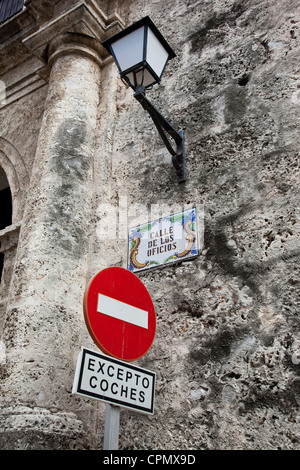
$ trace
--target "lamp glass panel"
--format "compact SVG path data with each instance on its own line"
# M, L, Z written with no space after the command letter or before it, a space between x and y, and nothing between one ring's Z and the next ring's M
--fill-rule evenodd
M144 40L144 27L141 27L113 43L111 45L119 66L121 72L126 70L141 62L143 60Z
M144 68L144 69L134 73L132 72L126 74L131 84L135 86L142 85L145 87L147 87L156 83L157 79L153 76L147 68Z
M160 77L161 77L169 55L165 48L162 45L150 28L148 28L148 32L147 49L146 59L148 63L155 73Z

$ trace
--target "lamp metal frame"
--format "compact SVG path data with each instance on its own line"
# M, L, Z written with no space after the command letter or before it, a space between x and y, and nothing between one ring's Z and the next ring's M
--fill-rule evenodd
M156 83L159 83L168 61L176 56L176 54L159 31L150 18L147 16L128 27L102 43L103 47L107 49L114 59L119 70L120 76L123 82L134 90L134 97L148 113L152 119L167 149L172 157L172 162L177 174L177 180L180 184L185 181L185 150L184 146L185 140L185 135L183 130L176 131L174 128L145 96L147 90L151 89ZM143 60L131 67L122 71L118 59L113 51L112 44L143 26L145 26L144 30L143 55ZM150 28L165 49L169 55L165 65L159 77L146 61L147 41L147 29ZM143 70L148 69L156 81L152 84L148 86L143 86ZM141 83L137 83L137 73L142 72L142 79ZM135 82L132 84L127 75L132 72ZM176 151L172 146L169 139L171 137L174 141L176 146Z

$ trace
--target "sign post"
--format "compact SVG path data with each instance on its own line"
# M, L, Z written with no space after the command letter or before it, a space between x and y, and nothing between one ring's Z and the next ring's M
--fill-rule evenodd
M96 353L83 348L78 358L73 388L73 393L92 397L106 402L106 414L103 449L108 450L116 450L118 445L120 405L144 413L153 413L154 401L155 373L139 368L128 363L145 355L150 348L154 340L156 329L156 321L155 310L149 293L143 283L131 271L117 267L112 267L103 270L93 277L86 290L83 304L85 321L89 332L93 340L104 354Z
M82 349L78 357L72 392L83 396L94 398L107 403L104 439L104 448L113 450L117 446L119 429L119 414L120 410L119 405L142 413L153 414L154 408L155 373L128 363L82 347Z
M120 408L118 407L107 404L106 407L106 416L104 432L104 439L103 450L118 450L119 423L120 413Z

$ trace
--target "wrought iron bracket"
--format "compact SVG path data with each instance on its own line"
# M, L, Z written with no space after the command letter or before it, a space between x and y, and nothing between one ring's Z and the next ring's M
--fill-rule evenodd
M177 175L177 180L179 184L185 181L185 162L184 139L184 132L180 130L177 132L173 127L160 113L146 97L144 87L139 87L134 95L134 96L148 113L152 119L165 145L169 152L172 156L172 162L175 168ZM176 145L176 149L174 149L170 142L169 137L173 139Z

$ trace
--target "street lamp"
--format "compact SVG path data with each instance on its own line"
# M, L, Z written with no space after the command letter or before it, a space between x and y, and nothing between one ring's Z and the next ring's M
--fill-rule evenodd
M154 85L160 82L163 73L168 61L175 57L175 53L161 34L154 24L151 19L147 16L102 43L113 57L118 67L122 81L134 90L134 96L148 113L151 117L161 136L166 147L172 156L172 161L177 173L177 179L179 183L186 181L185 180L184 132L175 130L172 126L151 103L145 96L147 90L151 89ZM169 137L173 139L173 145L171 143Z

